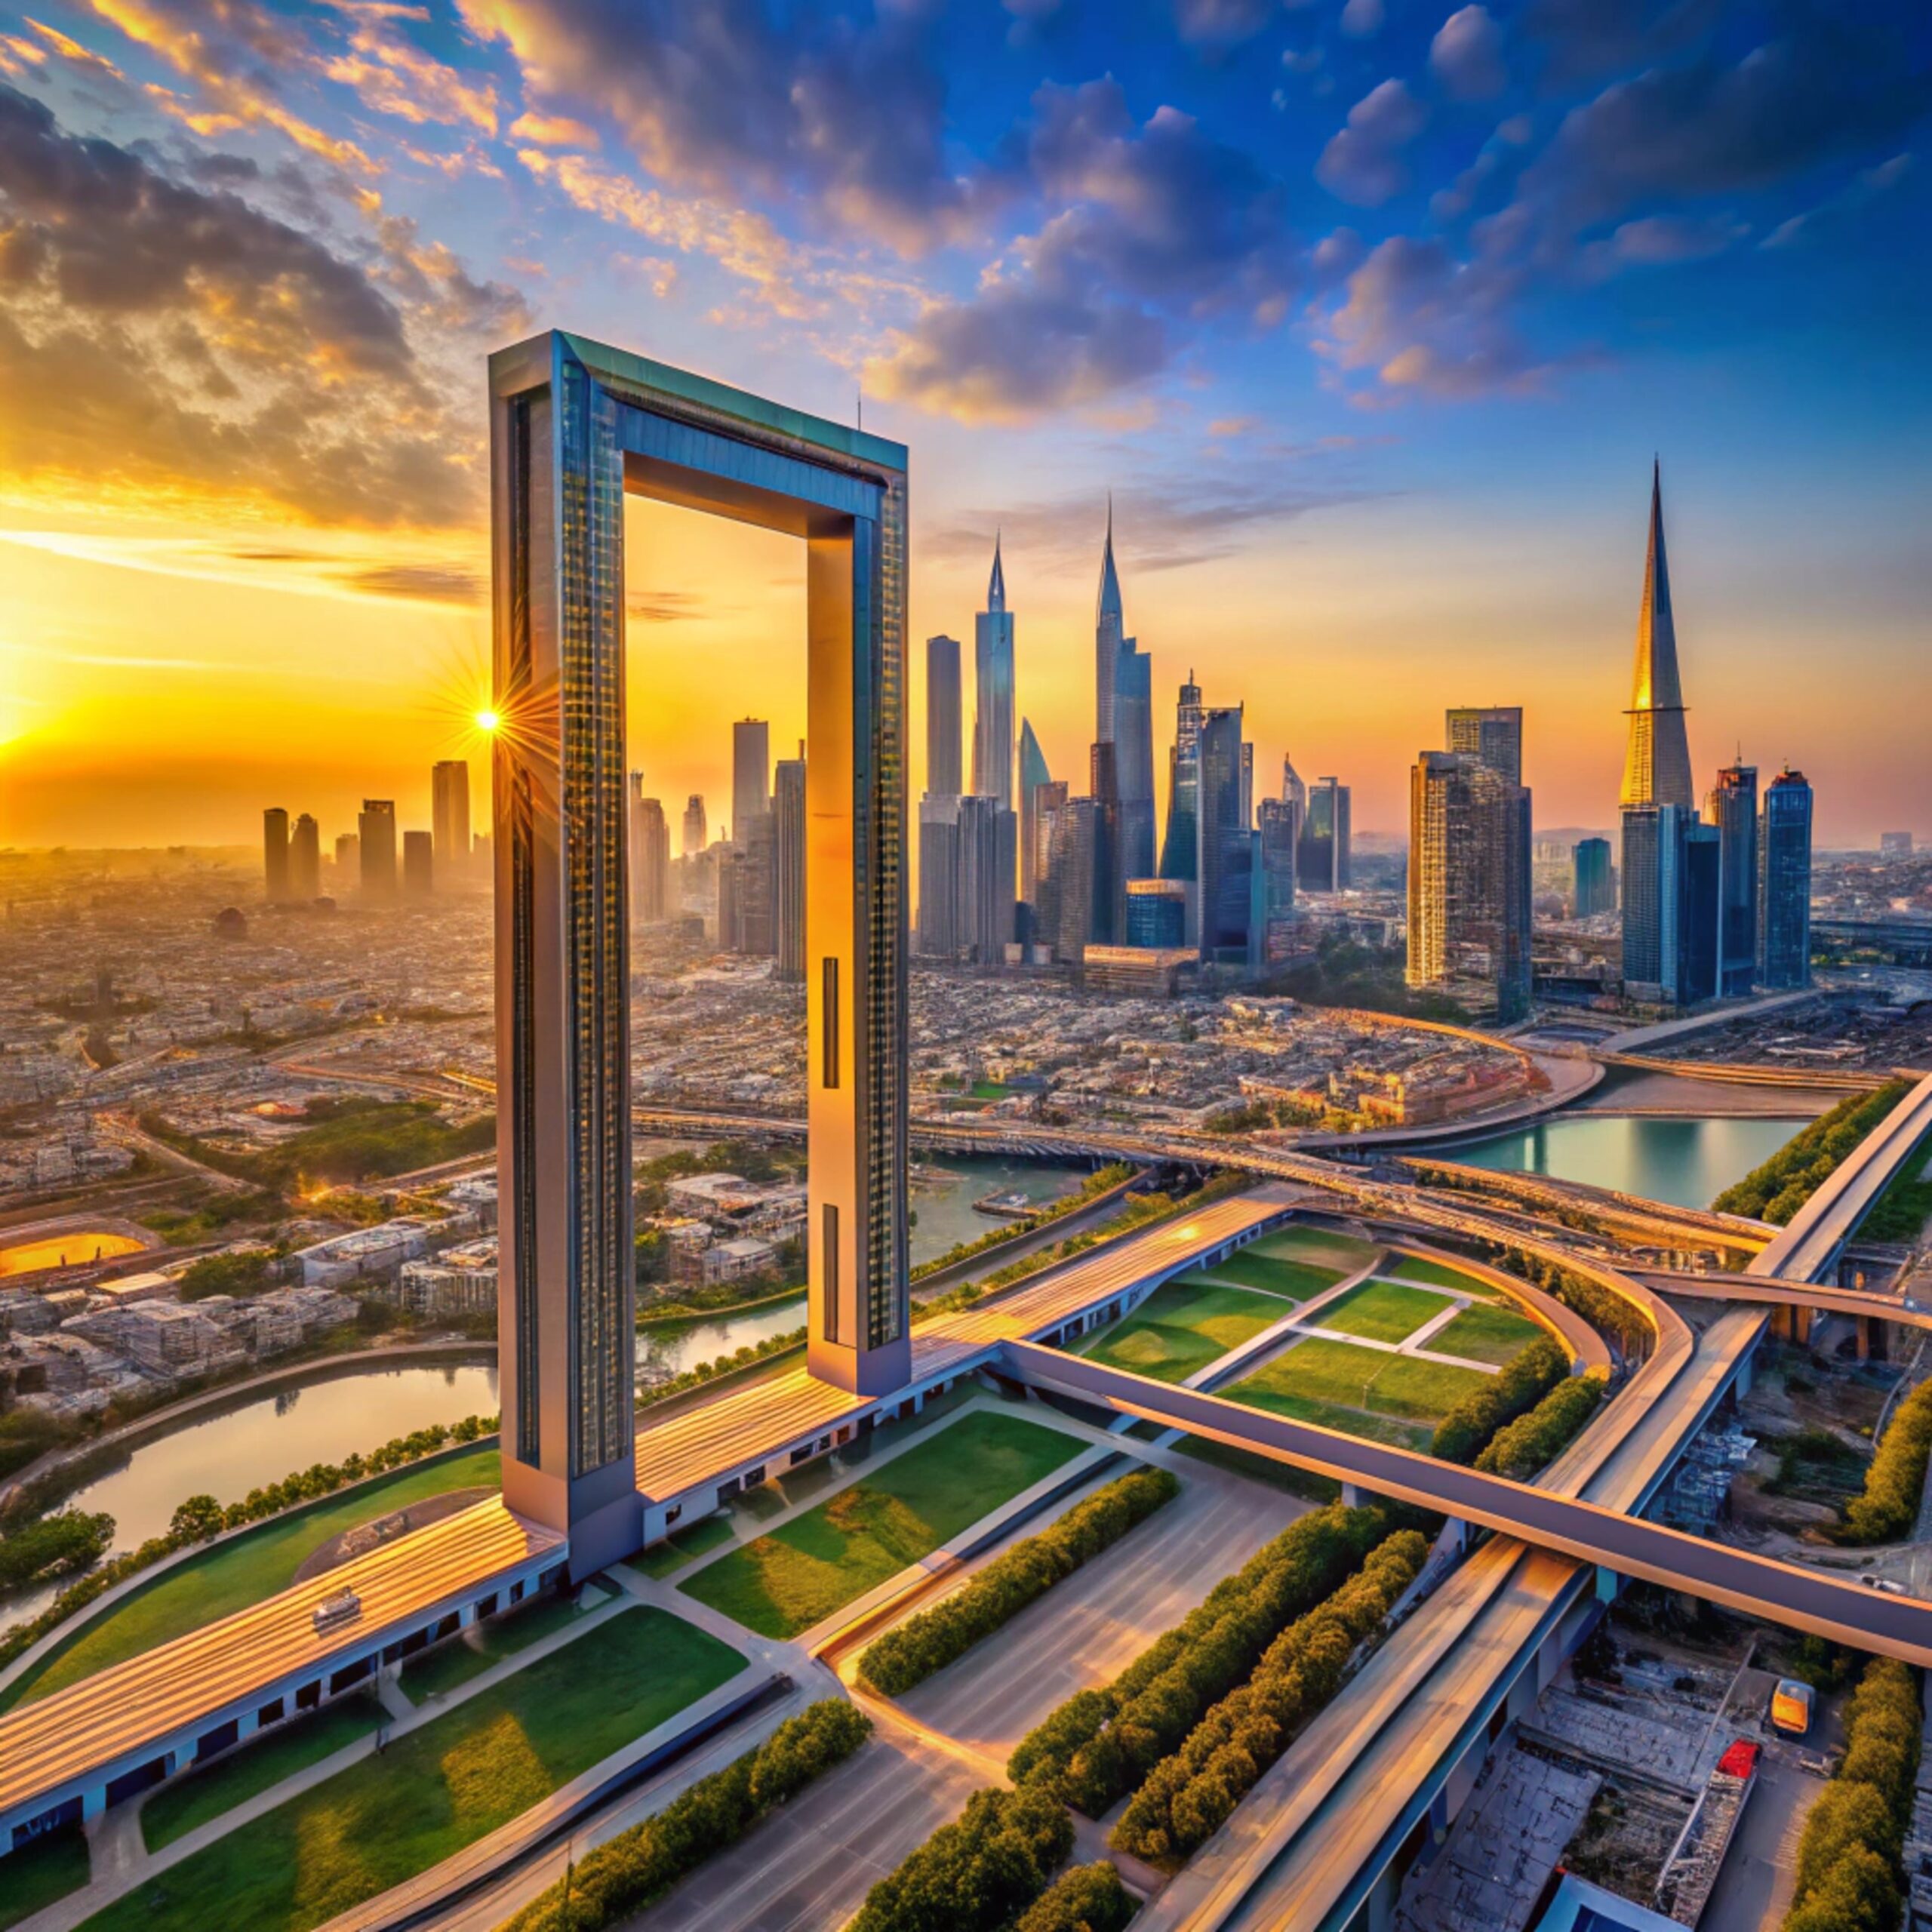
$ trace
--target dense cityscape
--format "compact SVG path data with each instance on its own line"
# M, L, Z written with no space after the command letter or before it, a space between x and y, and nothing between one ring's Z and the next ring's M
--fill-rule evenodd
M0 26L0 1932L1925 1932L1932 1918L1932 772L1924 744L1932 17L1898 0L1484 0L1429 11L1375 0L54 0Z

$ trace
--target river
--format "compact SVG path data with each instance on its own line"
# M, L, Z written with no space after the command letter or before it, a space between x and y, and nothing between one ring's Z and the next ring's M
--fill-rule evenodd
M1701 1208L1777 1150L1808 1123L1804 1119L1755 1117L1679 1118L1643 1116L1580 1115L1554 1118L1467 1145L1443 1149L1446 1158L1487 1168L1526 1171L1601 1186L1679 1206Z

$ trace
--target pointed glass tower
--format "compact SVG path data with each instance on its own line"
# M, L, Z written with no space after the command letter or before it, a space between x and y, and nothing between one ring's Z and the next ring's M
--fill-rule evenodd
M1009 811L1013 808L1015 710L1014 615L1008 610L999 541L996 535L995 552L989 578L986 609L976 617L976 719L974 746L973 793L994 799L999 808Z
M1654 462L1653 491L1645 577L1638 623L1626 759L1620 797L1623 807L1674 804L1694 811L1695 802L1669 592L1658 469Z
M1095 742L1112 743L1115 737L1114 703L1118 660L1124 635L1123 605L1113 552L1111 495L1109 492L1103 554L1097 603L1096 669L1097 704Z

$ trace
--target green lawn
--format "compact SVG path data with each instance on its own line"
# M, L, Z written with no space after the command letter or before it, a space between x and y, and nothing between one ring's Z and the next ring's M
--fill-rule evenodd
M1349 1343L1317 1337L1300 1343L1254 1374L1222 1392L1228 1398L1373 1440L1426 1448L1435 1423L1451 1406L1487 1379L1481 1372L1355 1346Z
M140 1820L144 1841L152 1853L370 1734L384 1720L384 1712L373 1695L355 1694L340 1699L273 1730L265 1737L164 1786L151 1795L143 1806Z
M88 1883L91 1874L87 1841L77 1827L49 1834L0 1860L0 1928L11 1927Z
M1428 1290L1373 1279L1352 1290L1337 1300L1327 1304L1309 1318L1310 1324L1376 1341L1398 1343L1453 1306L1441 1296Z
M1191 1275L1165 1283L1128 1318L1081 1340L1073 1352L1103 1364L1168 1382L1179 1382L1284 1316L1290 1309L1281 1300L1238 1287L1216 1285Z
M436 1463L400 1470L361 1489L320 1501L192 1558L122 1599L50 1653L37 1667L0 1693L0 1710L39 1698L267 1598L289 1586L303 1559L318 1546L356 1524L389 1513L411 1503L460 1488L497 1487L500 1480L500 1451L492 1444L470 1450Z
M1294 1260L1272 1257L1245 1247L1198 1272L1215 1281L1235 1284L1297 1301L1331 1287L1345 1276L1346 1270Z
M1464 1272L1424 1257L1404 1255L1398 1257L1381 1271L1386 1275L1411 1281L1430 1283L1484 1300L1491 1299L1493 1292L1485 1283Z
M1479 1305L1463 1310L1431 1338L1427 1346L1432 1350L1501 1366L1545 1332L1539 1324L1512 1309L1498 1305Z
M1350 1273L1369 1263L1379 1251L1377 1244L1338 1232L1298 1224L1258 1238L1246 1251L1279 1259L1306 1262Z
M975 1410L783 1526L721 1556L679 1586L682 1591L762 1635L782 1639L808 1628L922 1557L1078 1454L1084 1445L1078 1438L1012 1414Z
M664 1541L626 1561L627 1566L647 1577L658 1580L668 1576L699 1556L734 1540L730 1522L722 1515L713 1515L672 1534Z
M248 1928L248 1932L303 1932L426 1869L514 1818L558 1788L733 1677L745 1666L739 1653L667 1613L643 1607L628 1611L391 1745L202 1850L86 1921L88 1932L203 1932L212 1924Z
M568 1627L583 1614L570 1595L550 1592L485 1622L410 1660L404 1667L400 1682L406 1694L417 1705L460 1685L528 1647Z

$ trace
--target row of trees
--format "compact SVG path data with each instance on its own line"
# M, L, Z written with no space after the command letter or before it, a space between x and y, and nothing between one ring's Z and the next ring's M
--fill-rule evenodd
M1019 1919L1014 1932L1123 1932L1137 1909L1137 1900L1127 1890L1112 1862L1103 1860L1068 1869Z
M1546 1393L1567 1377L1571 1366L1564 1350L1551 1338L1543 1336L1523 1349L1511 1361L1456 1404L1439 1422L1432 1439L1431 1453L1439 1460L1466 1466L1473 1463L1499 1430L1534 1408Z
M205 1493L189 1497L175 1509L168 1531L98 1565L66 1589L38 1617L12 1626L0 1635L0 1668L10 1663L55 1627L119 1583L172 1555L228 1530L259 1521L332 1492L346 1485L420 1460L450 1444L472 1443L497 1432L496 1417L471 1416L451 1426L438 1424L392 1439L366 1456L354 1453L339 1464L318 1464L250 1492L243 1500L224 1506Z
M85 1567L97 1560L110 1545L115 1522L111 1514L68 1509L30 1522L0 1539L0 1591L17 1589L54 1574Z
M1166 1469L1145 1467L1119 1478L1069 1512L1040 1534L1027 1539L989 1564L958 1592L878 1638L866 1649L860 1666L861 1680L884 1696L898 1696L954 1660L1053 1586L1106 1549L1178 1493L1177 1479Z
M857 1750L872 1729L869 1719L842 1698L817 1702L780 1726L764 1744L691 1786L661 1811L596 1848L555 1884L516 1913L499 1932L598 1932L636 1912L681 1878L743 1835L766 1814Z
M1041 1899L1074 1844L1073 1824L1060 1798L1048 1787L1034 1786L1011 1791L989 1788L973 1793L959 1819L937 1832L872 1887L849 1932L1001 1932Z
M1922 1718L1914 1674L1907 1666L1890 1659L1875 1659L1867 1665L1847 1712L1847 1748L1837 1772L1809 1814L1800 1844L1793 1902L1783 1922L1783 1932L1894 1932L1903 1912L1905 1882L1901 1855L1913 1807L1915 1779L1919 1760Z
M1873 1093L1849 1096L1814 1121L1739 1182L1721 1194L1712 1204L1717 1211L1758 1218L1783 1226L1909 1089L1910 1082L1900 1079L1888 1082Z
M1135 1170L1127 1163L1115 1163L1094 1172L1075 1192L1048 1203L1032 1214L1011 1220L914 1267L909 1278L914 1283L978 1254L1002 1245L1066 1217L1098 1196L1129 1179Z
M1643 1309L1603 1283L1546 1257L1503 1245L1497 1250L1500 1263L1548 1293L1599 1331L1614 1337L1626 1360L1637 1361L1647 1355L1655 1336Z
M1096 1818L1139 1784L1158 1762L1182 1743L1204 1711L1247 1675L1276 1635L1291 1622L1330 1595L1386 1531L1389 1518L1380 1507L1349 1508L1337 1503L1303 1517L1266 1545L1237 1573L1221 1580L1200 1606L1159 1638L1106 1688L1078 1692L1023 1739L1008 1759L1008 1774L1018 1784L1041 1786Z
M1524 1481L1546 1467L1570 1444L1596 1411L1607 1390L1607 1380L1598 1371L1580 1377L1567 1377L1547 1392L1532 1410L1498 1430L1475 1460L1474 1467L1479 1471Z
M1208 1841L1305 1726L1337 1694L1359 1647L1372 1639L1427 1560L1428 1540L1414 1530L1391 1534L1372 1552L1362 1567L1321 1604L1294 1621L1269 1646L1247 1681L1213 1706L1175 1752L1154 1767L1111 1835L1114 1847L1157 1863L1178 1863Z
M1921 1383L1897 1407L1866 1472L1863 1491L1844 1506L1842 1541L1865 1544L1897 1540L1911 1535L1917 1521L1932 1451L1932 1381Z

